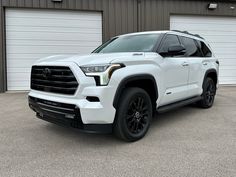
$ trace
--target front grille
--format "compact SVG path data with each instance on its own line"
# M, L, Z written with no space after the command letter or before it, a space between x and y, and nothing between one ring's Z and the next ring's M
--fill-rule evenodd
M61 66L33 66L31 72L31 89L48 92L73 95L76 91L78 86L78 83L73 73L72 72L69 67Z

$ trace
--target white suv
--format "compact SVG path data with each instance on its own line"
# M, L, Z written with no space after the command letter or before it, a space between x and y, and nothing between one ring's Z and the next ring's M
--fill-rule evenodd
M113 38L96 49L92 54L83 56L71 56L61 55L48 57L40 60L32 66L31 79L31 90L29 94L29 105L36 113L37 117L47 121L76 128L84 131L106 133L114 132L120 138L127 141L135 141L143 137L148 130L154 113L167 111L167 110L188 104L195 103L204 108L210 108L213 104L217 88L219 63L215 57L209 45L202 37L185 32L175 31L157 31L153 32L147 32L135 33L118 36Z

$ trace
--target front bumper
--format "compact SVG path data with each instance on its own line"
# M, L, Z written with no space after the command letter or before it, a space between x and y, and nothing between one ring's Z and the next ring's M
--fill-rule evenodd
M75 128L86 132L95 133L111 133L112 131L112 124L84 124L82 121L79 107L73 104L68 104L51 101L46 100L33 97L29 96L28 98L29 102L29 106L32 110L36 112L36 116L41 119L58 125Z
M113 106L113 100L116 90L117 85L111 84L108 86L101 86L97 87L95 81L93 77L87 77L81 70L78 65L72 62L54 62L53 65L60 66L67 66L71 69L79 84L79 85L74 95L59 94L48 92L31 89L29 94L29 98L34 98L29 100L31 108L35 110L38 117L42 119L47 119L47 121L53 122L59 124L57 121L61 122L60 124L70 125L75 123L70 119L69 120L67 114L67 118L57 114L51 113L53 104L58 105L63 105L62 108L69 105L73 105L76 112L80 118L80 126L72 125L72 127L78 128L84 130L89 128L87 127L92 127L92 132L95 127L110 127L113 123L115 118L115 114L116 110ZM43 100L47 103L52 104L47 110L48 112L51 111L49 115L45 114L45 110L42 110L42 108L38 102L38 100ZM97 97L100 101L93 102L86 99L88 97ZM51 66L51 62L45 63L40 63L39 66ZM44 116L40 116L40 112L43 113Z

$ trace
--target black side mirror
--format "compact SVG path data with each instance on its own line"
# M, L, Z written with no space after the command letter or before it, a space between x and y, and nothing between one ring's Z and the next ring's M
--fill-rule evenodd
M173 45L169 47L168 50L168 54L171 56L184 55L186 52L186 50L184 46L182 45Z

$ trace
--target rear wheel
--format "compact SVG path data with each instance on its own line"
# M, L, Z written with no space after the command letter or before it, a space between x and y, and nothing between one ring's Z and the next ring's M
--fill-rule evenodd
M213 80L214 79L212 79L208 77L208 78L205 79L203 85L203 89L202 100L198 102L198 105L203 108L209 108L213 106L211 105L213 105L216 92L216 85Z
M123 93L120 99L118 107L116 116L116 120L114 124L114 131L117 137L118 137L126 141L136 141L144 137L149 128L152 117L152 106L150 98L146 91L142 89L138 88L127 88Z

